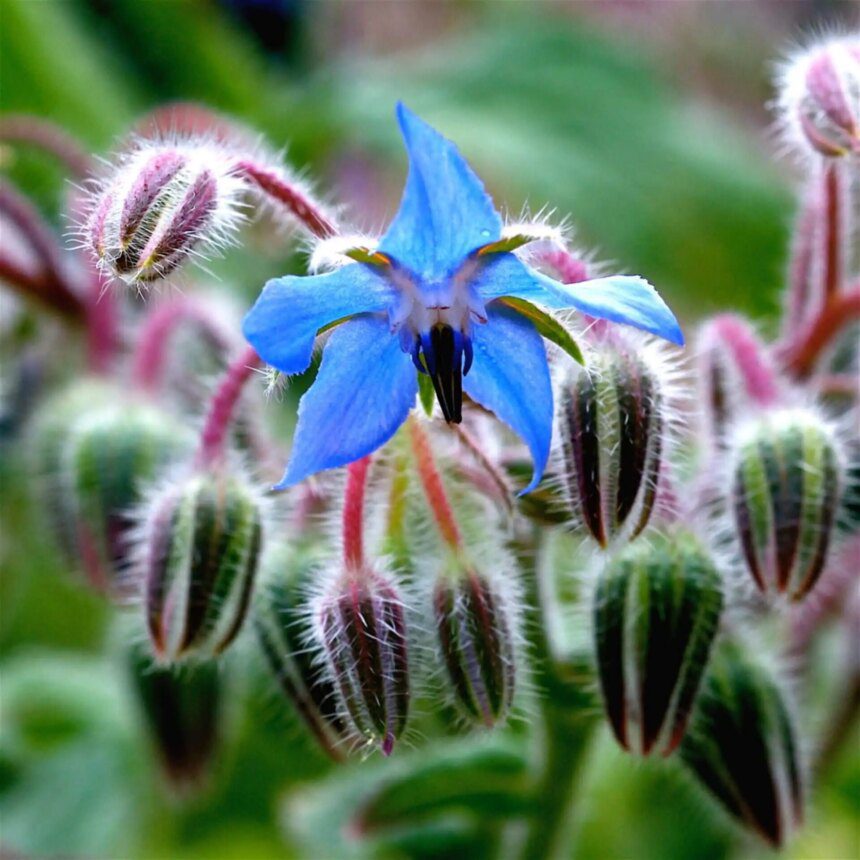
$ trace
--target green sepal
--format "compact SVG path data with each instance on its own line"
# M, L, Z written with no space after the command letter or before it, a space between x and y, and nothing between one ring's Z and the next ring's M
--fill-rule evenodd
M579 364L584 366L585 362L582 352L568 330L556 319L526 300L512 297L504 297L498 300L513 309L533 323L541 336L558 346Z
M418 372L418 378L419 398L422 406L428 417L432 417L435 400L435 392L431 378L426 374Z

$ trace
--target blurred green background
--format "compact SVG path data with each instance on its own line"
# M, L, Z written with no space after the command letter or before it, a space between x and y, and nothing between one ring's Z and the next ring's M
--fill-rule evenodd
M504 209L516 215L525 205L570 216L579 246L621 270L642 273L655 283L688 324L718 308L740 308L773 331L793 209L791 162L776 160L767 103L773 64L800 34L857 18L853 4L833 2L397 2L262 0L0 0L0 96L3 112L29 112L55 120L97 152L107 152L142 112L168 100L197 100L240 119L289 155L360 228L379 228L395 209L406 162L392 117L399 98L459 144ZM379 762L351 766L333 779L251 660L240 672L246 688L231 709L231 737L209 795L193 803L172 802L161 786L111 642L105 609L58 571L6 447L3 451L0 618L0 847L33 856L177 858L337 857L354 850L338 828L337 800L368 789L383 770ZM582 858L709 858L764 855L713 818L670 765L631 765L604 736L586 771L574 851ZM846 858L857 855L858 756L846 755L816 794L809 827L789 852L794 858ZM223 288L250 302L265 277L300 264L278 236L261 229L251 237L250 248L214 266ZM62 229L58 214L66 185L55 165L42 155L17 149L2 152L1 168ZM366 849L387 856L430 854L405 839Z

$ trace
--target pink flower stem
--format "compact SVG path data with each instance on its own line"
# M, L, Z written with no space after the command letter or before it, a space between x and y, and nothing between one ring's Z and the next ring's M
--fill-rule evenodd
M713 335L723 347L730 351L734 364L741 376L746 393L754 401L762 406L769 406L776 402L779 396L779 389L776 376L767 361L761 346L747 323L741 318L732 314L721 314L712 321Z
M338 231L334 221L323 211L321 207L296 185L288 181L276 171L248 160L241 160L236 167L236 172L255 185L272 200L284 208L312 234L320 238L326 238L336 235Z
M408 420L412 448L423 489L443 540L455 552L462 548L462 539L442 479L436 466L428 436L417 419L411 416Z
M223 456L226 439L244 385L262 362L253 347L246 347L243 351L228 367L210 403L208 414L201 434L196 463L201 466L211 465Z
M110 283L106 277L95 271L90 271L90 287L86 297L86 313L88 364L91 371L98 374L106 374L111 370L119 345L119 323L117 302Z
M364 565L364 548L363 543L364 513L367 479L372 457L368 455L350 464L347 468L347 476L342 517L342 527L344 562L346 568L353 572L360 572Z
M534 258L537 263L552 270L561 282L567 284L579 283L588 280L591 276L589 272L587 262L565 250L561 248L553 247L537 251Z
M786 297L787 306L783 326L783 340L789 341L806 320L810 310L810 304L814 300L811 294L817 229L820 222L821 204L820 185L816 176L807 190L801 213L798 218L793 239Z
M67 168L71 174L78 178L86 176L90 171L92 162L90 157L76 139L54 123L23 114L9 114L0 121L0 141L27 144L51 154Z
M843 274L847 212L846 198L848 194L847 180L842 171L843 166L830 159L825 166L823 180L823 199L822 214L823 218L822 247L822 296L825 303L838 292L842 284Z
M142 324L133 360L133 378L142 389L151 392L156 391L162 380L168 352L169 341L177 330L188 323L194 326L220 351L228 351L232 339L207 310L201 302L185 297L181 297L162 303L149 313Z

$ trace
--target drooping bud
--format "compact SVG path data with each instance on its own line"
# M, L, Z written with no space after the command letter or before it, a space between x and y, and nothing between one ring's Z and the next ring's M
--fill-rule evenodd
M190 138L175 142L142 142L130 153L125 155L102 183L91 204L89 218L84 229L87 241L102 268L130 284L146 285L168 275L192 256L203 254L227 241L240 218L240 198L244 183L236 174L236 160L222 145Z
M408 646L404 603L395 580L385 573L363 567L358 569L349 568L333 580L317 600L314 609L315 638L323 647L330 676L340 695L344 709L358 735L370 742L379 743L384 755L389 755L406 725L410 701Z
M825 564L837 513L843 482L841 457L836 440L827 426L815 413L798 410L780 410L768 413L741 430L733 448L731 504L733 523L747 567L759 591L780 593L799 601L813 588Z
M210 657L222 653L240 631L248 610L257 569L262 535L261 507L255 492L242 475L225 467L195 473L165 487L149 501L143 521L138 573L144 601L147 627L153 652L159 662L168 663L194 656Z
M829 158L860 154L860 37L852 35L831 39L814 47L787 63L781 81L780 106L785 115L785 121L798 145Z
M223 705L223 684L222 669L213 660L182 668L155 666L142 643L135 643L128 648L128 664L130 679L144 723L152 739L165 775L175 789L184 793L199 787L209 772L220 741Z
M763 345L748 322L739 316L724 314L709 320L699 332L697 343L698 373L701 408L708 434L714 446L723 448L729 427L752 405L766 407L778 398L777 376Z
M667 396L661 376L648 350L635 350L630 342L609 335L600 338L588 355L585 367L573 366L560 391L559 429L564 457L566 490L571 509L601 546L605 547L616 537L634 538L645 528L653 510L667 432Z
M314 560L309 554L281 543L268 549L264 558L261 574L266 583L258 592L255 602L254 624L263 653L284 694L293 704L298 714L327 754L337 760L342 759L342 746L351 733L338 709L337 693L331 680L321 669L308 646L306 634L307 610L307 595L315 569Z
M504 718L509 710L514 696L516 673L515 640L515 622L507 594L495 579L471 567L461 571L440 576L433 590L433 607L441 656L458 710L468 719L491 727Z
M652 750L668 756L682 739L706 665L723 606L722 580L719 571L702 543L689 532L679 531L670 535L656 535L646 543L630 544L608 561L598 580L593 613L597 664L605 709L617 741L631 752L648 755Z
M799 749L791 712L780 689L765 669L753 662L748 649L727 640L715 650L698 699L690 727L679 749L680 756L706 790L736 819L775 847L782 846L803 817L803 787Z
M49 477L45 488L58 495L49 504L64 551L82 567L91 583L103 591L123 591L129 563L130 534L134 524L132 510L140 500L142 487L189 451L192 440L190 434L159 409L146 403L131 401L111 389L82 387L62 398L53 419L45 424L41 444Z

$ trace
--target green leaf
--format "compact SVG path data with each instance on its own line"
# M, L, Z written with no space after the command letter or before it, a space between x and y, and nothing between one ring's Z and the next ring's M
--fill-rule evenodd
M432 416L435 399L435 393L432 381L429 376L423 373L418 373L419 396L421 404L429 418Z
M559 321L526 300L510 297L504 297L499 301L515 310L533 323L541 336L555 344L565 351L568 355L581 365L585 364L584 358L578 345L569 332Z

